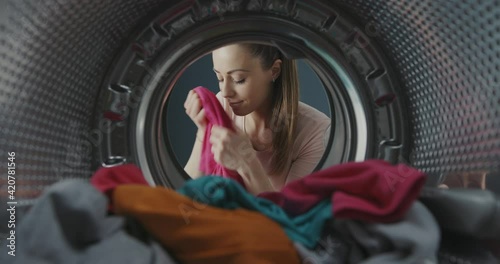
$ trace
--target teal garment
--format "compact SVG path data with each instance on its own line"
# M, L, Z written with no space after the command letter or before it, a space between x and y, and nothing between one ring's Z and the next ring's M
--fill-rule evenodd
M225 209L233 209L242 208L260 212L278 223L283 227L288 237L292 240L300 243L306 247L311 249L315 247L320 238L323 227L326 221L332 218L332 208L331 201L327 199L319 203L310 210L303 214L293 217L288 216L286 212L280 207L269 200L251 195L240 185L235 181L231 179L218 176L206 176L188 181L176 191L198 202Z

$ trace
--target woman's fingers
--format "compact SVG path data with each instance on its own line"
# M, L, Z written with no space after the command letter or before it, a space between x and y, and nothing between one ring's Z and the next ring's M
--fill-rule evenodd
M184 103L184 107L187 111L189 104L190 106L190 102L192 98L192 96L195 92L192 90L191 89L188 93L188 94Z
M215 137L211 137L212 146L211 149L215 161L225 167L233 170L237 169L241 161L239 160L239 156L234 153L234 150L230 148L225 148L224 146L219 139Z
M202 107L201 105L201 101L196 93L194 96L193 94L193 103L192 101L194 112L192 112L196 115L198 114Z
M197 124L201 126L205 126L206 121L205 116L205 110L202 108L198 113L196 116L196 120Z
M199 121L203 122L205 120L203 120L198 117L200 112L202 109L201 101L198 96L194 91L190 91L184 105L186 110L186 113L196 124L198 120Z
M225 134L225 128L215 125L213 125L211 131L211 135L209 140L212 145L218 147L222 149L224 146L223 142L227 141Z
M228 138L230 133L230 130L226 128L220 126L214 125L212 128L211 133L214 137L219 138L223 140Z
M248 161L256 157L255 152L250 141L246 136L241 134L237 131L234 132L230 129L214 125L212 128L209 140L211 144L211 151L214 156L215 161L220 164L229 169L236 170L240 168Z
M190 117L191 117L192 101L192 95L191 91L188 95L184 105L186 114Z

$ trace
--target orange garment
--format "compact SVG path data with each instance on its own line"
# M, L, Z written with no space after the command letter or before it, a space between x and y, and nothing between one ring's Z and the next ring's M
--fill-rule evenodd
M293 244L279 225L262 214L244 209L227 210L203 204L180 194L171 189L138 185L121 185L115 188L113 195L114 210L116 214L132 216L140 222L165 248L172 255L181 263L192 264L228 264L233 263L237 264L276 263L291 264L300 263L300 259Z

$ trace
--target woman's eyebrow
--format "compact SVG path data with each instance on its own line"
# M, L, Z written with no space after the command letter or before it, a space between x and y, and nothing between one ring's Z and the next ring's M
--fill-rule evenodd
M243 69L235 69L228 71L227 74L230 74L237 71L250 72L249 70ZM217 71L214 67L213 71L217 73L221 73L218 71Z

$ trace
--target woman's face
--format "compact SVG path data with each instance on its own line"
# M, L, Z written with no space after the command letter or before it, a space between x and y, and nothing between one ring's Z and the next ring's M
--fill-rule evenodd
M227 99L235 115L244 116L256 110L263 111L267 111L270 106L271 100L271 93L273 76L272 69L263 70L260 59L252 56L245 48L236 44L220 48L212 52L213 63L215 72L219 81L219 86L222 96Z

